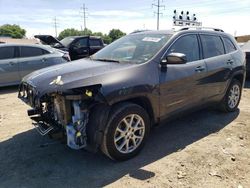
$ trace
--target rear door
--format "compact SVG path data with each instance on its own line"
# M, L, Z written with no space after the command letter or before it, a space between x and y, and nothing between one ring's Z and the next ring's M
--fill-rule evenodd
M100 39L90 38L89 40L89 44L90 50L89 54L92 55L98 51L103 48L103 45Z
M73 42L70 48L70 55L72 59L73 60L74 60L87 57L89 56L89 43L88 39L90 38L86 37L84 38L80 38Z
M207 67L206 92L206 96L207 100L212 100L217 96L224 93L225 90L227 85L226 84L229 78L231 69L232 69L232 59L230 55L225 53L225 51L223 43L222 38L218 35L200 34L200 38L202 43L203 49L203 56Z
M182 53L186 55L188 63L184 64L167 64L167 71L161 71L160 76L160 107L161 115L163 119L167 117L173 113L177 113L181 111L189 109L195 106L202 105L205 93L205 89L204 80L206 76L206 67L204 62L201 58L200 51L200 47L198 37L196 34L189 34L183 36L176 40L167 52L167 54L174 53Z
M17 60L16 47L12 46L7 46L3 47L0 47L0 86L16 84L20 81L19 68L18 62Z
M20 66L20 73L21 77L23 77L32 72L39 69L43 68L47 66L47 59L45 55L44 54L44 50L38 47L24 46L22 46L19 48L20 52L19 64Z

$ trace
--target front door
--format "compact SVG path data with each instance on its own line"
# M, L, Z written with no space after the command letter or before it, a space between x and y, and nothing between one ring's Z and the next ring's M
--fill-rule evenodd
M165 72L161 70L160 77L160 112L163 119L169 116L173 113L177 113L191 108L202 104L204 99L205 93L204 89L205 87L204 80L206 77L207 72L206 67L204 60L201 60L201 57L198 39L197 35L191 34L182 36L175 41L171 46L165 55L175 52L176 53L182 53L186 55L187 59L187 64L168 64Z

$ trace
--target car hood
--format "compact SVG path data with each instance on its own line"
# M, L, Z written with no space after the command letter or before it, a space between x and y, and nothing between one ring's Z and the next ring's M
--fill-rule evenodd
M65 47L59 40L50 35L36 35L33 37L37 38L44 43L48 45L55 46L56 44L60 46L61 47Z
M113 79L114 73L117 75L117 72L121 71L124 75L124 70L133 67L137 65L126 63L104 62L99 61L95 61L88 59L83 59L59 65L53 66L36 71L30 74L23 78L23 82L31 85L36 88L40 96L46 93L57 92L62 91L62 92L70 89L88 86L99 84L102 84Z

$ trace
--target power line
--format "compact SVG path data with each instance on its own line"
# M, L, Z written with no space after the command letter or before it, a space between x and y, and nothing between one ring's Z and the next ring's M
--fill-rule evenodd
M160 22L159 18L160 20L160 15L162 15L162 13L160 11L161 8L165 8L165 6L160 4L160 0L157 0L157 4L152 4L152 6L157 8L157 12L153 12L156 14L157 14L157 30L159 30L159 20Z
M80 15L81 13L83 18L84 24L84 32L87 28L86 24L87 12L88 9L85 5L86 4L83 4L83 6L81 8Z
M58 28L57 18L56 17L52 20L54 21L55 35L57 38L57 26Z

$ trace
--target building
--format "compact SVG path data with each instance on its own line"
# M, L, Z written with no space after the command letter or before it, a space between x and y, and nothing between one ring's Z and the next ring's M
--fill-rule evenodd
M244 43L249 41L250 39L250 35L245 35L243 36L239 36L235 37L236 41L239 43Z
M6 37L0 37L0 43L15 44L40 44L40 42L38 40L34 39L17 39Z

